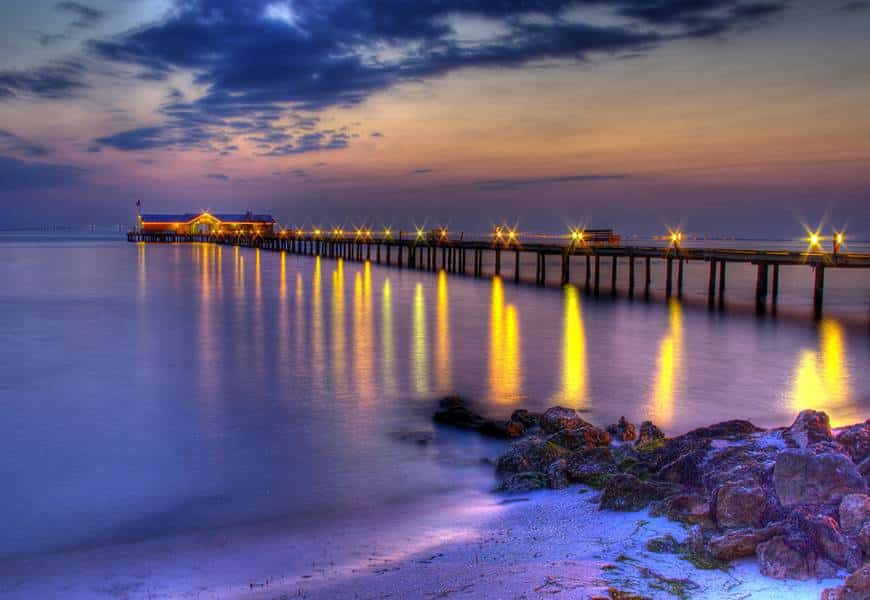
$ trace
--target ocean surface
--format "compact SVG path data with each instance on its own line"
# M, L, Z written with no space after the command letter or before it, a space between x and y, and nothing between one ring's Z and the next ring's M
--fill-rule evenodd
M464 277L210 245L136 245L115 238L5 234L0 237L0 482L0 557L57 552L157 538L171 534L273 521L309 527L371 514L462 489L492 487L492 469L480 459L497 455L500 443L432 427L431 416L439 397L452 392L467 396L488 416L506 416L517 407L540 409L557 404L583 409L591 422L604 425L623 415L636 422L650 418L672 435L723 419L747 418L762 426L788 425L799 410L810 407L827 410L836 426L870 417L870 272L827 270L825 320L810 320L812 274L808 267L783 268L778 315L759 318L752 313L754 270L728 265L727 310L706 310L706 264L688 264L683 301L611 299L607 270L600 299L583 294L583 263L572 264L572 278L582 286L539 288L511 283L509 262L504 279ZM663 276L653 273L656 295L662 294Z

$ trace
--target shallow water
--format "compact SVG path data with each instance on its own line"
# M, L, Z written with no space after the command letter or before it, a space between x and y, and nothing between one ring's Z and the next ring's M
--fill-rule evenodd
M827 410L836 425L866 419L870 410L870 346L866 327L830 318L817 325L804 318L757 319L745 311L713 312L690 304L592 299L573 286L543 290L490 279L475 279L207 245L136 245L114 240L15 237L0 242L0 326L1 479L8 484L0 500L0 556L149 538L175 532L275 519L310 526L396 506L424 496L491 485L491 469L479 463L499 446L475 436L439 431L450 443L417 444L418 432L430 432L435 398L454 391L475 399L486 414L506 415L516 407L542 408L557 403L587 410L591 421L604 424L624 415L635 421L650 418L671 434L727 418L747 418L766 426L788 424L798 410L809 407ZM859 280L830 292L853 312L865 311L868 287Z

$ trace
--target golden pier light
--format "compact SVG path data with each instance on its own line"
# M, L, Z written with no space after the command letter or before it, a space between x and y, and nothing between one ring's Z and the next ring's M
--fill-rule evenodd
M504 237L503 227L501 226L496 226L493 233L494 239L498 242L502 241Z
M317 228L314 230L314 234L316 237L320 237L322 233L321 229Z
M570 231L570 238L573 243L583 243L585 240L585 233L583 229L579 228L572 228Z
M392 236L392 232L390 228L389 227L385 227L383 232L384 238L391 238Z
M439 232L439 236L440 240L444 241L448 239L448 232L447 228L442 227Z
M821 241L820 235L816 232L811 232L809 236L809 243L812 248L820 248L820 239Z
M416 238L419 240L423 240L425 237L425 233L424 229L420 228L416 228Z
M508 237L510 241L515 241L517 237L517 233L515 229L510 229L508 233Z

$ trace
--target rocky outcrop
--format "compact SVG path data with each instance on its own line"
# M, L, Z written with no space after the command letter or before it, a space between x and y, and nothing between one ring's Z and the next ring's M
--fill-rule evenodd
M786 507L801 504L819 504L841 500L848 493L865 493L866 483L849 457L838 452L825 452L815 453L809 449L802 450L787 450L777 455L773 473L773 483L778 498L782 505Z
M651 443L665 438L665 434L656 426L650 421L645 421L641 423L636 443L639 445Z
M625 474L618 474L608 479L600 499L600 508L619 511L636 511L645 508L654 500L662 498L666 492L666 488L652 483L643 481L631 475Z
M441 400L439 407L433 417L436 422L460 428L474 430L487 436L509 439L515 439L523 436L526 429L525 423L521 420L510 419L505 421L486 419L469 409L465 400L455 395Z
M763 488L754 482L728 484L721 486L716 494L715 509L716 522L721 529L728 529L746 527L761 527L769 499Z
M862 568L856 571L848 577L846 579L843 586L825 590L822 595L822 600L867 600L870 596L870 564L865 564Z
M836 437L836 442L844 447L854 462L858 464L870 457L870 420L863 423L844 428L839 431Z
M784 533L786 527L781 523L774 523L760 529L751 528L733 529L711 537L706 545L708 550L717 560L729 561L739 558L754 556L758 545Z
M833 436L828 416L823 412L811 410L803 410L797 417L791 426L788 430L788 434L791 440L800 448L806 448L817 443L825 441L833 441Z
M838 510L840 526L844 532L851 534L858 534L866 523L870 522L870 495L856 493L844 495Z
M584 420L576 410L559 406L555 406L544 412L539 421L541 429L544 434L552 434L565 429L576 429L594 426Z
M606 430L611 435L614 440L625 442L635 440L637 437L637 432L635 426L622 415L617 423L607 426Z
M707 568L722 566L722 562L756 555L762 573L770 577L800 579L833 577L846 572L863 573L870 558L870 496L867 492L870 463L868 455L868 422L832 431L826 413L809 410L800 413L790 427L764 431L746 420L725 421L669 438L649 420L639 426L635 443L629 444L634 428L624 417L604 431L587 422L573 409L554 407L540 415L518 410L503 424L516 423L522 437L511 444L495 463L503 492L523 492L543 488L560 488L575 482L603 489L598 502L601 510L635 511L650 507L652 513L692 526L678 553L685 559ZM436 419L469 429L486 430L482 418L453 401L442 405ZM856 597L863 580L855 574L854 586L828 590L838 598Z
M518 473L531 471L546 472L547 468L556 460L570 457L570 451L562 447L540 438L526 438L512 444L508 450L497 459L496 466L496 472L500 474Z

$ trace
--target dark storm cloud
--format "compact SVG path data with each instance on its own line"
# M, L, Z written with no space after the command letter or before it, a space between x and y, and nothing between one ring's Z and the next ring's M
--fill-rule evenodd
M71 60L51 64L36 69L26 70L12 70L0 71L0 100L18 97L23 95L49 99L61 99L70 97L85 86L83 79L85 72L85 67L78 61Z
M212 173L205 176L208 177L206 178L222 181L228 181L230 177L226 175L221 173Z
M74 1L63 1L56 4L56 9L63 12L73 15L76 20L70 24L73 27L84 29L91 27L104 18L105 12Z
M341 149L347 147L349 140L349 135L342 133L313 132L313 133L302 135L292 143L285 144L274 148L264 154L267 156L282 156L328 150Z
M43 146L29 142L18 136L4 129L0 129L0 149L17 154L23 154L27 156L34 157L44 156L48 153L48 149Z
M377 0L349 1L295 0L291 3L272 0L184 0L164 19L112 39L91 41L91 52L106 60L131 64L143 69L139 76L155 80L179 70L193 72L195 83L205 88L205 94L195 101L161 109L173 130L193 129L195 138L205 131L204 127L222 127L233 119L256 117L260 134L274 134L275 121L290 107L297 111L314 112L335 106L351 106L399 83L440 76L465 67L513 68L537 61L558 59L583 60L595 52L619 55L643 53L673 39L714 36L756 22L782 9L785 2L742 0L440 0L409 2L405 0ZM505 32L492 39L472 42L458 40L447 18L458 15L483 17L496 21ZM624 26L605 26L565 20L563 10L578 4L608 9L630 21ZM338 138L306 142L276 140L265 154L273 156L345 147L349 139ZM114 147L134 149L177 145L176 138L189 137L182 133L147 135L143 140L139 129L102 139L126 136L128 143ZM316 133L316 121L302 121L296 125ZM542 18L524 19L530 13Z
M580 175L574 175L538 178L518 178L489 180L476 182L476 185L485 190L507 190L536 185L577 182L588 182L614 180L623 180L628 178L628 175L622 174L582 174Z
M28 162L7 156L0 156L0 189L11 191L27 190L41 188L53 188L76 183L86 171L76 166Z

